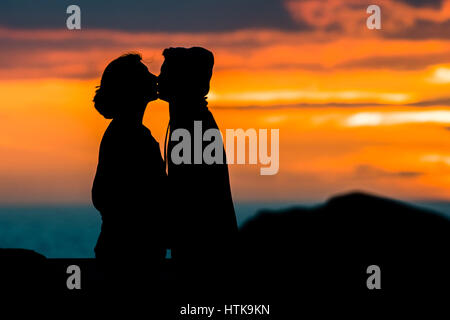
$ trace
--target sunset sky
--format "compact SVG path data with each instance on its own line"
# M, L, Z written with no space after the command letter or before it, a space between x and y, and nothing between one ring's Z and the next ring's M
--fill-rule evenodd
M108 124L95 110L91 101L103 70L110 61L126 52L139 51L151 72L159 74L163 49L172 46L204 46L215 54L215 66L208 102L223 133L227 128L280 129L280 167L277 176L259 176L260 165L231 165L230 172L234 201L321 201L335 194L357 189L406 200L450 200L450 0L370 0L287 0L230 0L221 2L201 0L182 1L41 1L10 0L0 2L0 204L69 203L90 203L90 190L96 167L100 140ZM168 119L168 105L164 101L150 102L144 121L162 146ZM81 8L82 31L66 30L66 7L77 3ZM371 3L381 6L382 30L368 30L366 9Z

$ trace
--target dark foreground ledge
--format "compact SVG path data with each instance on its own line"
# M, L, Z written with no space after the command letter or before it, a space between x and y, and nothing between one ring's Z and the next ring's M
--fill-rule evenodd
M32 251L16 249L0 249L0 288L2 292L30 295L37 297L49 296L67 299L80 298L89 301L98 301L111 294L119 299L139 297L160 305L171 302L173 315L180 305L199 303L241 303L283 305L278 311L297 307L300 300L305 305L313 301L328 301L339 302L364 300L378 304L382 299L413 297L448 297L450 270L449 248L450 242L450 220L433 213L397 201L360 194L354 194L332 199L323 205L312 208L294 208L278 212L264 212L241 228L238 251L233 260L224 268L216 265L212 271L205 267L205 272L187 272L170 260L164 261L158 271L133 269L133 262L121 261L132 271L134 280L126 288L115 285L118 278L127 281L127 275L121 274L106 276L95 259L48 259ZM368 271L370 266L379 267L381 274L381 289L368 288L368 280L373 271ZM81 272L81 288L69 288L67 281L74 271L68 271L69 266L77 266Z

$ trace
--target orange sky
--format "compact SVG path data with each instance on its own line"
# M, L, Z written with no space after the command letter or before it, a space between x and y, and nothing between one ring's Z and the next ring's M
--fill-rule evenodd
M437 23L450 19L450 1L445 1L441 8L416 9L402 4L382 1L386 15L382 30L365 30L365 15L342 6L336 1L326 1L336 14L328 12L318 19L313 12L317 1L289 2L293 17L305 19L318 27L315 31L285 31L265 29L194 33L132 32L92 29L75 32L60 30L0 28L0 39L15 43L11 48L2 48L0 71L0 128L0 203L89 203L91 185L95 170L99 143L108 122L95 111L91 101L102 71L109 61L128 51L139 51L152 72L158 75L162 49L169 46L203 46L214 52L216 61L209 99L209 104L223 132L228 128L263 128L280 130L280 170L276 176L259 176L259 166L230 166L233 195L236 201L313 201L322 200L336 193L359 189L408 200L419 199L450 200L450 39L435 37L426 38L386 37L400 24L409 24L418 19L428 19ZM150 103L144 122L162 145L168 118L166 103L158 101ZM340 31L323 31L320 26L335 20L346 22ZM23 45L33 41L35 47Z

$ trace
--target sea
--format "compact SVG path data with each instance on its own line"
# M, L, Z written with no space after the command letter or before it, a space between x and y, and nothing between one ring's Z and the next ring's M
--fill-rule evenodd
M49 258L93 258L95 245L100 232L101 218L97 210L91 206L87 205L45 206L40 205L34 206L0 206L0 248L21 248L33 250ZM262 210L279 210L294 206L309 207L319 205L314 203L236 203L235 208L239 227L254 217ZM430 209L450 219L450 202L421 202L414 205L424 208Z

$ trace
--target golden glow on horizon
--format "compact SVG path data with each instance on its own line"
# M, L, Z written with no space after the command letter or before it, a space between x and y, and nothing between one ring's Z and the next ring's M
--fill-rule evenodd
M432 82L441 83L450 83L450 68L440 67L438 68L436 68L436 69L431 80Z
M367 112L357 113L353 115L346 120L346 125L350 127L367 126L376 126L391 125L413 123L427 123L450 124L450 111L438 110L432 110L434 111L394 112Z
M450 122L450 110L441 107L421 109L395 106L354 108L324 107L243 110L237 109L215 109L212 102L211 107L222 130L229 128L280 128L280 174L270 177L259 177L259 167L230 165L231 179L236 200L265 200L322 199L331 194L353 189L361 189L403 198L450 198L450 188L446 188L450 180L450 140L445 126ZM19 202L25 189L29 202L45 202L55 197L60 201L89 202L90 185L95 171L99 142L108 122L94 110L91 101L97 81L47 80L43 81L22 81L1 83L0 92L7 102L8 108L2 108L2 127L3 134L0 139L1 158L0 171L6 184L0 184L0 193L3 202ZM158 101L150 103L144 121L162 147L168 116L166 103Z
M395 103L405 103L411 101L410 95L402 93L383 93L385 92L376 93L353 91L339 91L335 92L311 91L271 91L231 93L217 94L212 91L208 95L209 101L221 104L227 104L243 106L250 104L261 103L265 104L282 103L344 103L348 102Z
M44 30L0 30L0 38L50 42L85 39L93 42L108 39L114 44L82 47L77 50L44 47L35 51L26 49L11 53L11 64L0 68L0 124L2 132L0 139L0 203L35 202L89 202L92 179L95 172L99 142L108 123L95 111L91 101L102 72L107 63L124 52L139 50L152 73L159 74L162 48L177 44L184 46L201 45L211 49L215 55L216 64L208 101L222 131L228 128L280 128L280 172L274 177L261 177L255 166L230 166L234 200L321 200L333 194L354 189L361 189L404 199L450 199L450 104L435 102L424 108L410 106L425 101L444 101L450 97L450 39L386 39L372 35L353 37L347 34L337 37L318 32L314 34L265 30L242 30L218 33L144 33L136 34L103 30L88 30L81 34ZM162 147L168 119L167 103L158 101L150 103L144 121ZM447 17L450 1L439 17Z

